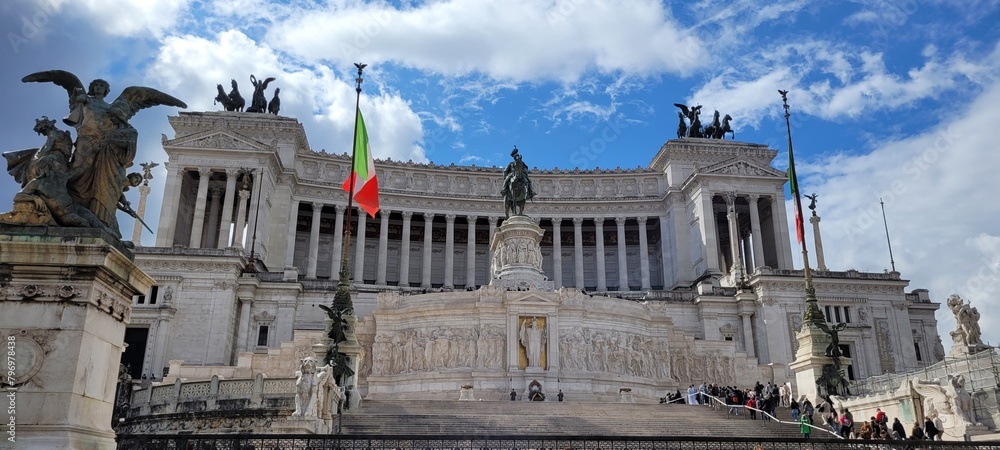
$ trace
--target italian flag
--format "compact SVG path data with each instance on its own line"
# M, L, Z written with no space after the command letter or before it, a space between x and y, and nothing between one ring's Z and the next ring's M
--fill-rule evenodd
M804 240L804 224L802 212L801 202L794 165L794 158L790 147L789 152L789 167L787 172L788 176L791 193L793 200L795 219L796 234L798 243L802 244Z
M379 210L378 186L373 157L370 149L368 136L361 110L357 110L354 150L354 165L352 173L341 187L350 194L353 180L353 192L354 200L360 208L363 208L373 219Z

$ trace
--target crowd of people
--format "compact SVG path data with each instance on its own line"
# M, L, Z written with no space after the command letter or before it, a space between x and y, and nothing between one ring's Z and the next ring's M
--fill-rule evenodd
M724 404L731 415L743 415L749 419L766 421L779 420L778 407L787 408L790 421L798 424L803 437L808 439L817 429L824 429L845 439L886 440L942 440L943 433L931 418L926 418L922 424L916 422L908 432L898 418L894 418L890 425L888 415L879 408L869 420L857 423L852 412L845 407L838 411L829 397L823 398L819 405L815 405L808 399L797 400L786 394L784 388L769 382L765 386L758 382L753 387L742 389L736 387L704 383L699 386L692 384L683 392L679 389L660 399L660 403L673 403L715 406Z

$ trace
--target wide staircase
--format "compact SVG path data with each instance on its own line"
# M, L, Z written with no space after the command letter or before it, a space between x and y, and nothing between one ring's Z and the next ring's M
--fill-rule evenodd
M681 436L773 438L800 438L798 425L749 420L742 416L729 416L724 408L716 409L706 406L645 404L569 402L439 401L372 401L366 400L360 409L343 414L342 433L354 435L452 435L475 436ZM788 420L786 408L778 412L784 420Z

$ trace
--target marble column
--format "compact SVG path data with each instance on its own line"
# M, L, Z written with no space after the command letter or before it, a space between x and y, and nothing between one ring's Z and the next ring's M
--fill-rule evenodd
M729 272L731 277L734 282L739 279L743 272L741 258L740 238L738 224L738 219L735 202L737 197L735 192L727 192L724 196L727 206L727 216L730 251L732 262Z
M574 260L575 284L577 289L585 290L583 251L583 245L582 224L584 219L580 217L573 218L574 230Z
M173 310L164 308L161 312L160 316L157 321L155 340L152 354L150 372L155 375L157 373L162 380L162 372L165 365L165 359L166 349L169 342L170 328L170 321L174 316Z
M236 224L234 229L233 238L233 246L242 249L244 246L243 242L246 225L247 207L248 199L250 195L250 191L246 189L241 189L238 193L239 199L239 203L237 210Z
M178 217L178 209L179 199L185 171L181 166L169 163L165 163L168 174L165 184L160 217L155 244L160 247L172 247L174 244L174 240Z
M254 347L248 344L249 339L248 335L250 327L250 314L252 303L252 298L240 297L238 300L240 304L239 314L240 314L238 334L237 333L238 350L241 352L252 351Z
M211 201L208 208L208 213L207 230L203 234L202 248L213 248L217 246L215 240L218 235L219 219L221 211L222 190L218 189L210 189L210 197Z
M308 253L306 278L311 279L316 279L317 273L319 244L321 217L323 204L319 202L312 202L312 212L310 234Z
M751 240L751 231L743 229L745 230L740 230L743 254L743 266L748 274L753 272L753 268L756 267L756 261L752 260L753 256L753 250Z
M595 225L596 261L597 292L606 292L607 290L606 270L605 251L605 247L603 227L605 218L601 217L594 218Z
M411 237L411 227L412 211L402 211L403 224L402 225L402 233L400 247L399 283L399 287L409 287L409 272Z
M194 216L192 222L192 229L189 244L189 248L200 248L204 227L206 207L208 198L208 193L209 181L212 173L212 169L200 169L199 172L200 177L195 206Z
M477 286L476 279L476 235L475 237L477 216L468 216L467 219L468 226L467 227L466 274L466 288L470 287L474 288Z
M387 286L387 275L388 245L389 221L392 211L384 208L379 210L380 228L377 267L376 284L380 286Z
M646 290L650 290L651 288L649 268L649 257L647 231L647 222L648 218L644 216L637 217L639 228L639 240L640 250L639 255L640 259L641 289Z
M140 193L140 197L138 205L136 209L136 215L140 218L144 220L147 197L151 190L146 184L137 187ZM141 236L143 227L139 220L135 220L133 228L132 241L136 246L141 246Z
M629 286L626 247L626 234L625 227L627 218L623 217L615 217L617 233L618 275L619 291L629 291Z
M659 222L660 236L660 252L662 261L661 265L663 280L663 289L668 290L676 281L671 278L673 264L678 263L670 256L674 256L670 250L670 234L668 228L668 218L665 214L658 217Z
M444 281L443 288L446 289L454 289L454 259L455 255L454 250L454 226L456 215L454 214L446 214L446 236L444 261L445 265Z
M432 288L431 279L432 247L432 240L433 222L434 214L424 213L424 221L422 259L422 265L421 288Z
M672 209L673 236L674 250L676 265L674 265L674 284L693 282L695 278L693 271L692 244L690 236L691 232L691 218L687 211L684 199L680 196L676 196Z
M354 265L354 282L357 284L364 284L365 255L367 214L362 208L357 208L358 220L356 233Z
M552 256L553 260L553 271L552 278L556 289L563 287L562 276L563 273L562 268L561 235L561 226L562 218L553 218L552 221L553 245L553 252Z
M715 194L709 193L702 193L701 198L702 219L704 222L703 227L705 250L704 256L706 263L706 270L713 272L723 271L719 259L719 243L714 211L713 198Z
M346 211L346 206L334 205L336 215L334 227L335 227L333 239L333 247L331 251L331 279L339 279L342 268L343 256L344 218Z
M493 269L492 264L494 256L494 252L492 249L492 242L497 226L499 218L494 216L488 217L489 227L488 231L490 243L487 258L488 263L487 270L487 285L493 278Z
M813 227L815 250L817 261L817 266L816 270L821 271L827 271L828 269L825 264L825 260L820 230L820 225L821 218L813 212L813 213L809 220Z
M758 267L765 265L763 246L759 213L759 195L754 194L749 196L751 228L751 235L753 250L753 266L748 268L748 272L752 272Z
M289 219L287 227L287 234L285 260L285 268L290 268L294 267L294 257L296 241L298 216L299 212L300 200L292 199L289 208Z
M230 168L225 170L226 178L225 193L222 210L221 222L217 239L217 248L225 248L230 246L230 229L232 225L232 220L234 205L236 194L236 179L238 175L238 169L234 169Z
M740 314L743 324L743 340L745 348L744 350L749 358L755 358L755 352L753 338L752 339L753 333L751 322L751 313L742 313Z
M791 243L785 207L784 198L771 197L772 213L772 220L774 227L776 251L779 266L778 269L786 269L790 270L794 268L792 257Z

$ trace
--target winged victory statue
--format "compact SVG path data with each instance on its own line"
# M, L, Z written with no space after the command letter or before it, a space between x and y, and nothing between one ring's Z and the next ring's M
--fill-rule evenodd
M136 155L138 131L128 122L140 110L159 105L187 108L181 100L153 88L133 86L124 89L116 99L109 103L104 99L110 92L109 82L96 78L86 89L77 76L65 70L49 70L24 76L23 82L42 82L53 83L65 89L68 94L70 113L62 122L76 129L76 139L72 146L72 154L68 158L68 174L65 178L65 184L49 182L47 191L36 190L16 198L13 211L0 215L0 222L19 225L75 226L93 226L94 220L74 220L82 214L68 215L65 210L85 211L84 218L96 218L96 224L116 238L121 239L116 213L121 204L119 200L130 181L126 169L132 166ZM5 153L9 172L24 186L34 178L52 171L32 170L33 161L39 152L47 149L41 148ZM59 196L73 203L63 208L48 208L46 196ZM57 134L53 124L46 131L53 135ZM125 210L131 216L135 211Z

